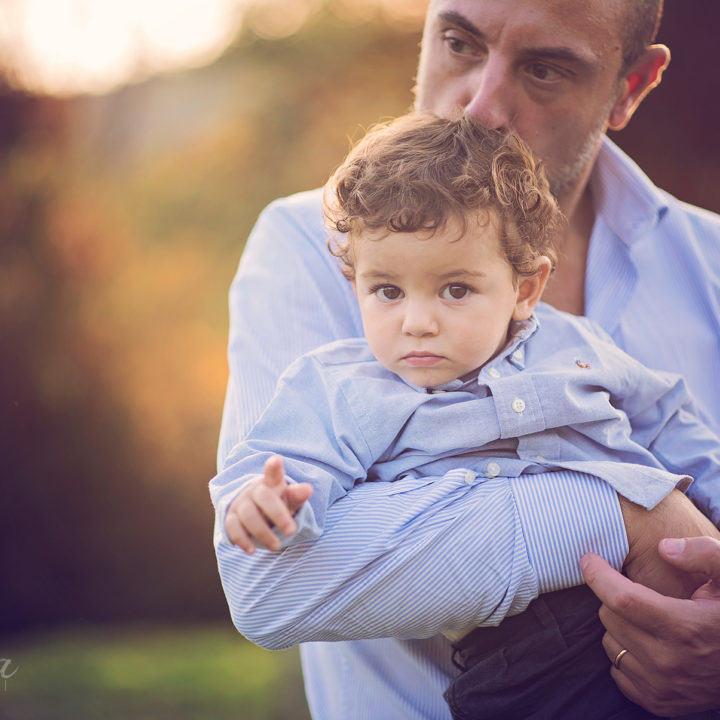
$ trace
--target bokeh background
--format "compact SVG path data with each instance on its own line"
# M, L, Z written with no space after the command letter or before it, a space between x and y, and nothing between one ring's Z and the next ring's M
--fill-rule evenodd
M410 108L424 0L1 0L0 5L0 555L0 658L10 659L13 676L0 682L0 718L118 717L307 718L295 650L275 654L251 646L233 631L218 581L211 544L212 513L206 486L212 476L226 377L227 291L253 220L272 198L320 185L365 126ZM720 212L720 85L716 52L720 5L716 0L668 0L659 39L670 46L674 57L660 89L648 97L627 129L613 136L655 182L684 200Z

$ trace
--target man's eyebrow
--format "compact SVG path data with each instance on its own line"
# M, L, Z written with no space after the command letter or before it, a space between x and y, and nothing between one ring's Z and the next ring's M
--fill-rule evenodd
M555 60L574 65L581 69L591 69L592 65L589 60L579 55L575 51L570 48L564 47L542 47L532 48L523 49L523 56L529 59L544 60Z
M472 23L463 15L454 11L447 11L439 13L438 17L445 22L456 25L460 27L478 38L485 38L484 33Z
M584 69L588 69L592 66L589 60L580 56L573 49L562 46L556 47L531 47L523 50L523 56L543 60L556 60L580 66ZM465 16L455 11L445 11L438 14L438 18L447 23L456 25L475 37L481 40L486 38L485 34Z

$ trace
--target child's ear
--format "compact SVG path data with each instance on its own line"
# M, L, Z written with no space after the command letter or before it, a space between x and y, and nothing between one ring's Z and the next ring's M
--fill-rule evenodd
M527 320L529 318L539 301L548 279L551 271L551 262L547 257L541 256L537 261L537 268L534 274L530 276L520 276L518 283L518 294L515 309L513 313L513 319L517 321Z

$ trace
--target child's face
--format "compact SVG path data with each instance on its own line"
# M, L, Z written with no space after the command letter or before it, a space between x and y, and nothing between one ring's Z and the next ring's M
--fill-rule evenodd
M380 363L412 384L425 387L436 386L462 376L484 365L503 349L507 342L510 320L528 319L539 297L547 272L540 273L541 277L515 279L514 271L504 256L500 243L497 218L492 213L490 222L481 225L476 218L468 217L466 232L461 237L462 225L456 217L430 237L425 233L389 233L377 240L362 234L354 239L355 280L354 285L361 311L365 334L370 348Z

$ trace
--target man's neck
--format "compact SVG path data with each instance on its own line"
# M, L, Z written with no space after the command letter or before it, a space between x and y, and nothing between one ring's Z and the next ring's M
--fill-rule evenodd
M585 306L585 279L588 249L595 218L595 213L590 190L587 181L580 185L583 190L572 196L560 200L560 206L569 221L557 240L558 256L557 266L543 294L543 301L558 309L578 315L584 314Z

